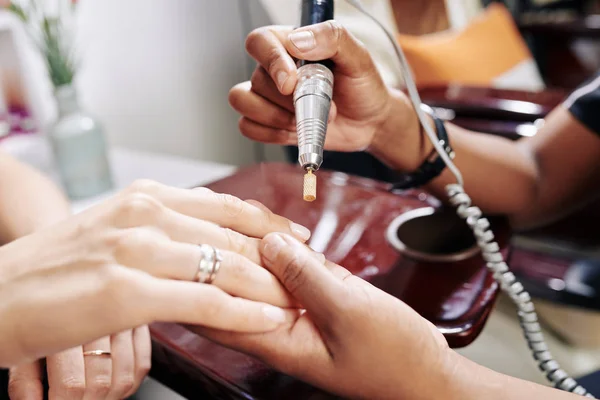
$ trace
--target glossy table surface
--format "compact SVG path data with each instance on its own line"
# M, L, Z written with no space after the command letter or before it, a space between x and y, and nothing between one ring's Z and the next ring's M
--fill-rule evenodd
M560 90L548 90L541 92L533 92L460 85L450 85L422 88L420 90L420 94L424 102L433 107L449 108L456 112L457 117L483 119L498 121L532 121L544 117L564 99L567 93Z
M498 288L478 252L462 261L435 263L415 260L405 256L392 247L386 237L386 229L395 218L412 210L428 207L439 208L438 200L422 192L410 191L400 195L388 193L382 183L319 170L318 200L313 203L302 202L302 171L294 166L283 164L263 164L242 169L230 177L209 185L213 190L260 201L272 210L306 226L314 233L308 245L382 289L403 300L440 329L454 348L470 344L481 331L494 303ZM203 339L184 327L173 324L156 324L151 327L154 345L154 377L188 397L209 394L218 398L283 399L332 398L311 387L274 371L256 360ZM432 237L448 241L441 229L431 233ZM507 232L503 230L499 236L503 239Z
M539 129L536 121L544 118L548 113L562 102L568 93L560 90L548 90L541 92L531 92L515 90L504 90L491 88L460 85L421 88L420 93L423 101L437 110L440 117L466 129L502 136L514 140L522 137L535 135Z

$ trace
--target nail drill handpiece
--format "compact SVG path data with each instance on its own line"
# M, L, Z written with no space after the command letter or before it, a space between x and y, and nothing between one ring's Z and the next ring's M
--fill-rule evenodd
M329 115L333 93L334 76L331 70L331 61L307 62L301 60L298 72L298 81L294 95L294 102L297 125L299 155L298 162L307 173L304 178L304 185L303 196L305 201L314 201L316 197L316 176L314 172L320 168L323 161L323 153ZM313 25L333 19L334 4L333 0L303 0L302 7L302 26Z

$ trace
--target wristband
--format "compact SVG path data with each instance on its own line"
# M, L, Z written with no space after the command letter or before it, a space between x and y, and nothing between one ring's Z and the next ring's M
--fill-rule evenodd
M405 190L419 187L428 183L440 175L446 167L446 165L442 158L439 156L434 148L432 152L416 171L412 173L405 174L401 177L401 181L392 185L392 190ZM434 122L438 140L450 158L453 159L455 155L449 143L448 135L443 121L435 115L434 111L429 106L422 104L420 108L432 118ZM431 157L436 155L435 159L430 161Z

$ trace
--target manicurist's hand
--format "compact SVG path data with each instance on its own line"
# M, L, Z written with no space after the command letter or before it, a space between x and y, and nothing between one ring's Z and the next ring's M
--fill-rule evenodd
M383 292L344 269L317 256L305 246L289 236L271 233L262 242L261 251L265 264L306 310L298 318L266 333L235 333L197 327L198 332L214 340L257 357L279 370L349 399L390 400L402 399L419 400L490 400L523 399L576 400L583 397L500 374L478 365L450 350L444 338L434 326L401 301Z
M270 234L262 241L261 250L266 266L307 310L300 318L273 331L261 334L236 334L199 329L200 333L207 335L215 340L258 357L282 371L344 397L368 399L439 399L441 391L431 382L444 383L451 370L449 360L450 351L444 338L435 327L402 302L378 289L339 266L319 259L301 243L286 235Z
M326 149L340 151L361 151L385 141L386 125L393 119L403 123L394 126L395 134L404 133L402 127L412 128L416 127L412 109L405 97L387 88L366 48L342 26L334 20L316 25L295 30L291 28L276 26L261 28L252 32L247 39L246 46L249 53L259 64L250 81L235 86L230 92L230 103L243 117L240 121L241 132L251 139L263 142L282 144L296 144L297 139L292 95L297 83L297 70L293 58L314 61L326 59L333 59L335 80L332 113L326 141ZM413 133L418 134L418 129Z
M102 351L116 354L125 349L128 354L122 358L107 359L94 356L80 357L80 350L73 350L86 368L102 368L107 378L117 371L135 371L138 352L143 370L146 362L147 331L141 327L153 321L173 321L241 332L263 332L278 328L288 316L281 307L291 306L290 296L274 276L262 267L259 251L260 238L270 232L285 232L304 240L308 239L308 230L270 212L262 205L215 193L207 189L187 190L168 187L152 182L139 182L115 197L81 214L22 238L0 248L0 283L3 289L0 295L0 366L10 367L47 356L83 344L82 351ZM220 269L215 270L215 254L221 255Z

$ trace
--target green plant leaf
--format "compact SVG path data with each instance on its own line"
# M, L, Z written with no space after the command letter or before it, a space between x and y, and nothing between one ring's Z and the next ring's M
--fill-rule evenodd
M8 9L20 18L23 22L27 22L28 20L28 16L24 9L20 5L16 4L13 2L11 2L8 8Z

